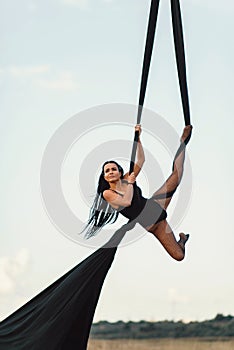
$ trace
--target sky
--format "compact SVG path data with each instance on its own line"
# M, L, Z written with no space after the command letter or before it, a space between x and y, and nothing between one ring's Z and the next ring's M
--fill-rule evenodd
M3 319L93 252L96 248L75 242L59 230L50 218L43 202L40 178L43 157L57 130L65 127L74 115L82 130L86 128L86 110L96 110L100 106L122 106L126 109L137 104L146 30L150 2L139 0L14 0L6 1L0 0L1 46L0 71L1 164L0 183L1 190L0 251L0 319ZM93 321L142 320L156 321L168 319L188 321L210 319L218 313L234 315L234 288L233 265L234 230L232 225L234 167L232 163L234 143L232 134L233 122L233 79L234 65L233 26L234 4L232 0L188 0L181 1L192 124L194 128L186 160L186 167L182 187L192 179L192 185L188 192L189 201L184 215L177 223L172 220L173 228L177 237L179 232L191 233L184 262L177 262L170 258L152 235L146 234L138 227L141 237L135 241L120 247L105 282ZM145 108L166 121L177 134L182 134L183 120L174 55L169 0L161 0L156 38L145 103ZM83 165L94 189L99 164L85 162L93 150L97 150L105 142L131 141L134 115L127 119L116 115L116 125L96 126L70 145L62 170L62 187L67 204L75 215L87 216L91 193L85 194L78 176ZM162 143L158 142L156 153L154 145L155 139L160 139L160 130L150 130L149 119L142 117L142 142L147 152L145 171L139 181L147 193L147 181L157 177L159 172L165 177L170 174L173 150L168 153ZM177 194L168 215L168 221L172 219L174 207L182 205ZM126 166L129 152L126 147L126 155L119 155ZM148 163L152 156L160 171Z

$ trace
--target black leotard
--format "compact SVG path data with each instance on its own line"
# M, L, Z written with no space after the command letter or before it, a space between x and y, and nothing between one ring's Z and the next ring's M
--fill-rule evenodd
M152 198L147 199L142 196L142 192L140 188L134 182L133 189L133 196L130 207L124 207L123 209L119 208L120 213L131 221L136 220L141 226L146 227L159 222L166 219L167 215L166 211ZM114 190L111 190L122 196L122 194Z

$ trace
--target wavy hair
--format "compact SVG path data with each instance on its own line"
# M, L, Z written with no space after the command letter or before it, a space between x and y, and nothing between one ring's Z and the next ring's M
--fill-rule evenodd
M88 239L94 236L107 224L112 224L117 220L119 213L117 210L110 206L110 205L103 197L103 192L110 188L109 184L104 178L104 169L105 165L109 163L113 163L117 166L119 171L121 174L121 180L123 177L124 172L123 169L116 161L111 160L105 162L102 166L102 170L98 181L97 192L90 210L88 221L85 227L81 232L85 232L85 238Z

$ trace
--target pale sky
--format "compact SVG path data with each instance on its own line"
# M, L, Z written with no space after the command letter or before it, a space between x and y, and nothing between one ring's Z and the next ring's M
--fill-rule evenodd
M0 319L4 318L94 251L90 248L79 245L61 234L46 214L41 196L40 183L40 173L42 158L49 141L57 129L75 115L95 106L116 103L133 105L137 103L147 21L150 1L134 0L11 0L7 1L0 0L1 46L0 70L1 108L1 166L0 182L1 186L0 305ZM119 249L105 282L94 320L177 320L202 320L214 317L218 313L234 315L234 288L233 265L234 229L232 224L234 167L232 163L234 143L232 134L233 124L233 82L234 64L233 27L234 3L230 0L181 0L183 18L191 115L194 132L188 148L188 154L192 168L192 196L183 221L174 229L177 237L181 231L191 234L185 260L179 263L172 260L162 248L155 238L148 234L135 242ZM169 0L161 0L156 41L146 98L145 107L159 114L180 134L183 127L183 123L172 39ZM73 211L78 213L84 207L85 199L79 195L77 179L81 160L88 157L89 143L85 139L74 145L73 153L64 166L64 194ZM98 133L93 138L93 147L99 147L100 143L118 138L118 133L131 141L132 133L131 128L121 125L116 129L103 131L102 142ZM153 153L161 167L162 172L169 175L172 161L170 157L166 159L151 146L148 134L143 132L147 121L142 118L142 143ZM126 150L126 160L131 150ZM172 212L168 210L168 222ZM129 124L135 119L131 116Z

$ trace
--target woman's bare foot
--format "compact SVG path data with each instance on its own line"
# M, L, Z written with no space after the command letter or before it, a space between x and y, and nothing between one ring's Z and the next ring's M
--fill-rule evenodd
M192 129L192 125L188 125L187 127L186 125L183 131L183 133L180 139L180 140L182 143L185 142L186 139L190 136L191 136Z
M179 239L178 243L181 247L183 250L184 252L186 242L187 242L189 238L189 234L180 233L179 235L180 237L180 241Z

